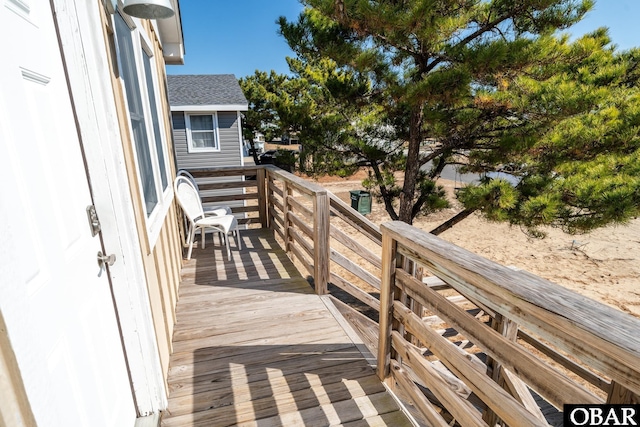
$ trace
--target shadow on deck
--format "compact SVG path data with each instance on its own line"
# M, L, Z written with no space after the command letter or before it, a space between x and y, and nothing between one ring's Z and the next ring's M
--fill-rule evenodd
M169 407L162 420L162 426L218 426L241 425L280 426L322 426L337 425L360 426L383 425L402 426L411 424L379 380L370 365L333 315L327 301L315 295L311 286L300 274L267 230L243 231L243 250L234 249L228 261L219 244L208 243L206 250L194 249L194 258L184 264L169 373Z

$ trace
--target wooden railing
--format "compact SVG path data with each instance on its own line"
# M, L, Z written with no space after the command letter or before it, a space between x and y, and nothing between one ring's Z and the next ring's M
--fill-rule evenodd
M330 226L330 237L332 238L330 248L330 258L333 263L330 272L331 283L338 287L360 301L377 311L380 307L379 299L372 295L372 288L379 294L380 284L381 260L380 256L381 234L379 228L334 195L330 193L330 213L333 220ZM371 244L367 246L351 236L349 232L365 236Z
M329 208L327 191L323 188L273 166L266 166L266 170L268 214L268 225L283 240L285 251L294 255L312 277L317 294L326 294L329 274Z
M208 196L204 201L218 203L233 200L244 200L245 223L250 227L271 228L289 255L312 278L317 294L326 294L338 288L379 313L379 325L366 318L375 334L373 352L378 354L378 376L408 397L430 423L445 426L456 420L459 425L494 425L500 420L509 425L547 425L541 406L561 409L564 403L638 403L640 391L640 320L530 274L498 265L406 224L396 222L386 223L380 228L322 187L269 165L238 168L199 169L193 172L195 177L236 177L237 181L211 184L204 189L244 189L238 196Z
M204 205L231 205L233 212L242 216L237 221L241 224L258 224L262 227L266 227L266 194L264 189L265 183L265 168L258 166L248 166L244 167L230 167L208 168L189 169L190 173L196 178Z
M392 378L407 389L431 422L437 425L447 424L412 380L409 371L418 376L434 396L461 425L494 425L498 417L508 425L548 425L529 389L533 390L550 404L560 409L566 404L637 403L640 392L640 320L533 275L504 267L401 222L382 224L382 283L378 361L378 373L381 379ZM407 266L415 263L422 266L451 287L447 297L405 271ZM411 299L426 309L451 331L444 335L407 306ZM470 391L482 401L473 406L465 397ZM430 359L436 359L448 369L444 373L436 368ZM476 355L487 355L485 363ZM460 304L460 297L465 303L464 309ZM555 361L562 369L553 366Z

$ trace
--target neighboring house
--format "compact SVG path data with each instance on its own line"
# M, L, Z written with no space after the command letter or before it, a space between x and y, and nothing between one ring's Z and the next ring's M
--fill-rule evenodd
M6 42L0 77L0 179L3 184L0 206L0 426L133 426L142 415L157 414L167 406L167 377L182 254L172 182L175 175L166 87L165 64L182 64L184 50L178 0L168 0L176 14L164 20L137 19L120 12L121 0L6 0L0 8L0 33Z
M298 132L293 132L285 134L282 138L282 142L283 144L292 145L299 145L299 137Z
M242 111L248 111L248 103L235 76L230 73L220 75L168 75L168 89L173 127L173 141L177 169L184 169L188 171L199 168L227 166L244 166L244 145L241 122ZM242 194L243 189L221 189L202 193L202 197ZM235 181L234 177L204 180L198 180L198 184ZM224 202L232 208L244 206L244 202ZM244 215L237 215L240 219Z
M265 137L261 132L256 132L255 137L253 141L254 146L257 154L262 154L265 150ZM251 151L251 141L244 139L244 156L247 157L254 155Z
M221 75L168 75L169 99L173 124L174 146L177 168L189 170L195 168L243 165L243 142L241 122L241 111L248 111L248 103L235 76L230 74Z

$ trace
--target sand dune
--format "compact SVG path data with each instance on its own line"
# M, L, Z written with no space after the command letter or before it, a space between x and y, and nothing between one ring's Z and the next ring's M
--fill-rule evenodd
M473 215L442 234L440 237L466 249L504 265L517 267L634 315L640 318L640 218L624 226L602 228L589 234L579 235L569 235L557 229L546 229L547 237L543 239L529 239L518 227L511 227L507 224L489 222L478 215ZM349 190L361 189L360 180L323 180L322 185L346 202L350 203ZM454 207L433 216L417 220L414 225L428 231L455 214L460 207ZM379 224L389 220L383 206L374 200L369 219ZM442 180L442 184L452 193L454 183Z

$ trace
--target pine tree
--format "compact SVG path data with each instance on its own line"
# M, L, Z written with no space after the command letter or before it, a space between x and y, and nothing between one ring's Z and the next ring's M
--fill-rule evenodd
M312 154L311 170L321 173L345 173L355 167L368 166L371 177L364 183L376 189L391 218L411 223L417 215L426 214L447 206L443 191L435 183L448 163L485 176L488 172L509 171L512 181L486 178L478 185L465 187L458 195L466 210L434 231L438 233L478 209L489 219L511 222L536 235L542 225L558 226L574 233L611 223L623 222L637 215L640 198L638 151L638 51L616 53L604 29L572 42L561 32L576 22L592 7L591 1L549 0L473 0L303 0L306 7L296 23L280 19L281 32L298 57L290 61L292 80L301 80L308 93L288 106L304 135L305 150Z

